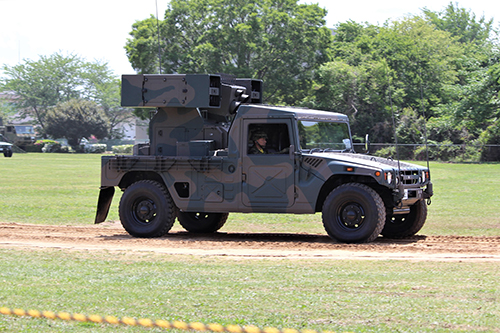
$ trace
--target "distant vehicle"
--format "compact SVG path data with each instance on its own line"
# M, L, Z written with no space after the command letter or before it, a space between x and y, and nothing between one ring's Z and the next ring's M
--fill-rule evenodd
M18 125L8 124L4 126L0 126L0 133L3 137L4 140L10 143L23 149L27 146L35 143L35 133L33 125Z
M11 144L7 142L0 141L0 153L3 153L4 157L12 157L13 153L12 148L12 144Z
M134 156L102 156L101 186L95 223L105 222L116 187L124 191L119 206L120 221L127 232L136 237L158 237L168 233L177 217L183 228L192 233L206 233L218 231L227 220L230 212L311 214L322 212L323 225L331 238L341 242L356 243L374 241L380 234L390 239L412 236L422 228L427 216L427 201L433 194L429 169L421 166L362 154L354 153L348 117L339 113L289 107L262 105L262 80L227 78L217 75L168 75L123 75L122 80L122 107L151 108L152 117L149 128L150 143L134 146ZM261 140L259 149L252 148L262 137L266 140Z

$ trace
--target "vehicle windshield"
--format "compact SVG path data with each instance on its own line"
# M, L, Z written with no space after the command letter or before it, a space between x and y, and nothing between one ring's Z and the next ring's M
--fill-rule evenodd
M347 123L317 121L303 120L299 120L298 124L300 139L301 150L305 152L320 151L318 152L339 151L350 151L352 147L350 136L349 128Z
M20 126L15 126L17 135L18 134L34 134L34 131L32 126L24 126L18 125Z

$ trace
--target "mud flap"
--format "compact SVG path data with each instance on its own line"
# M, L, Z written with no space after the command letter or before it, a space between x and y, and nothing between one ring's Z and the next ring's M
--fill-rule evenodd
M101 223L105 221L109 211L113 196L114 196L115 188L113 187L107 187L105 188L101 188L98 200L97 211L95 220L95 224Z

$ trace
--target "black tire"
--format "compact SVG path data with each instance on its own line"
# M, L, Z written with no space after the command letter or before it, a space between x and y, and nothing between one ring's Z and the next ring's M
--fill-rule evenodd
M228 218L229 214L227 213L204 213L178 212L178 218L179 222L184 229L189 232L196 233L212 233L218 231L224 225Z
M415 235L422 228L425 223L427 216L427 205L425 200L420 200L410 207L410 212L407 214L387 215L386 222L384 228L381 233L384 237L389 238L400 238L409 237Z
M4 157L12 157L13 153L12 149L8 149L4 151Z
M175 220L176 212L176 208L170 195L163 185L155 181L145 180L136 182L127 188L123 194L119 206L119 214L121 222L125 230L133 236L150 238L163 236L170 230Z
M384 227L386 216L385 207L383 201L378 193L371 188L365 185L357 183L347 183L336 188L328 195L323 205L322 214L323 225L329 236L337 241L349 243L359 243L370 242L376 239Z

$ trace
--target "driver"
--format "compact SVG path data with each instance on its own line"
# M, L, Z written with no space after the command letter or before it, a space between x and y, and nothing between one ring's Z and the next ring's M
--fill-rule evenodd
M252 141L254 142L253 146L249 149L248 153L251 154L267 154L266 146L268 137L266 133L261 131L257 131L259 132L254 133L252 137Z

